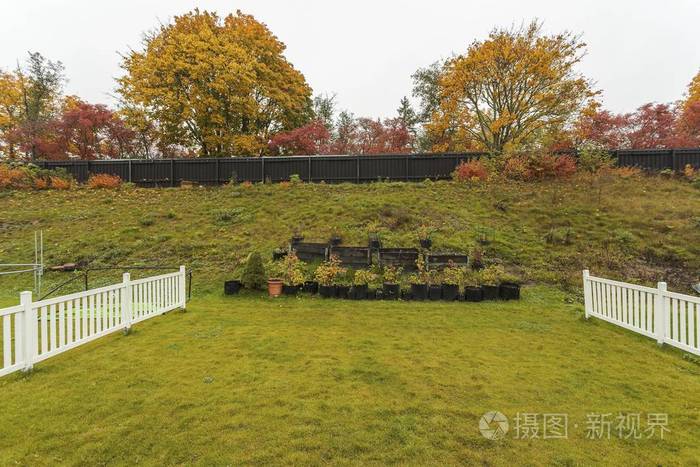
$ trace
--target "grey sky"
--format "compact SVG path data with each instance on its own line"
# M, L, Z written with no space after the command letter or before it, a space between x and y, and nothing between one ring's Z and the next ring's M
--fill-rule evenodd
M589 49L580 69L604 91L604 105L615 111L630 111L645 102L667 102L681 98L688 83L700 68L700 0L641 1L637 0L555 1L454 1L428 0L407 2L354 0L341 2L261 0L219 1L158 0L148 1L122 0L3 0L0 33L0 68L9 69L25 58L27 50L38 51L51 59L63 61L69 81L66 91L93 102L114 103L109 95L114 89L114 78L120 74L118 53L139 46L142 32L196 7L216 11L222 15L240 9L265 23L288 46L286 56L304 74L316 93L337 93L339 106L362 116L393 116L401 97L411 93L410 76L415 69L452 54L464 52L471 40L484 38L494 26L508 26L537 18L544 20L546 32L557 32L565 29L581 34Z

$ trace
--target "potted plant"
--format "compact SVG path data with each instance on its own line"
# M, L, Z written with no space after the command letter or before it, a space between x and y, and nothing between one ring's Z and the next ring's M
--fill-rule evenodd
M471 252L470 265L473 270L478 271L484 268L483 255L483 250L479 247L474 247Z
M238 294L238 293L243 286L242 282L239 280L228 280L230 281L225 281L225 285L224 290L225 295L233 295Z
M418 232L418 237L420 244L421 248L430 249L432 245L432 241L431 236L434 230L428 226L424 224L419 227Z
M375 222L373 222L368 225L367 229L368 233L368 240L369 240L368 244L370 249L377 249L381 248L381 242L379 234L379 225Z
M276 277L268 278L267 285L268 283L268 292L269 296L274 298L280 296L282 292L283 284L283 280Z
M338 227L334 227L331 232L331 234L329 242L332 246L337 246L341 244L342 242L341 232L339 228Z
M520 281L516 276L506 273L500 277L499 294L500 298L504 300L520 300Z
M442 299L449 301L458 300L460 287L464 277L464 271L453 263L452 261L448 261L448 266L443 270L442 291Z
M368 292L368 284L376 280L376 274L370 271L366 270L356 270L353 279L353 285L350 292L350 298L359 300L363 300L367 298Z
M294 245L302 242L304 238L304 237L300 231L301 230L295 230L292 236L291 240L291 244Z
M465 273L464 281L465 285L464 292L464 300L470 302L479 302L483 300L483 293L482 289L480 285L478 285L479 280L476 273L472 272Z
M261 290L265 287L266 281L266 276L264 267L260 253L254 252L249 255L246 261L241 277L241 281L244 287L251 290Z
M314 294L318 293L319 285L317 281L313 280L306 280L303 285L302 287L302 291L306 293Z
M339 258L335 255L331 255L331 257L326 261L319 265L315 272L315 277L319 284L319 294L325 298L336 297L337 289L335 283L337 277L346 271L341 265Z
M442 286L440 283L440 273L435 270L429 271L430 277L429 285L428 290L428 296L429 300L440 300L442 297Z
M414 300L425 300L428 296L428 288L430 280L430 275L426 268L426 264L423 255L419 255L416 261L416 265L417 269L416 273L410 275L409 278L411 297Z
M483 297L484 300L497 300L500 295L500 287L499 289L500 278L506 273L500 265L492 265L485 268L481 273L481 281Z
M278 247L273 250L273 254L272 257L273 261L276 261L284 258L288 254L288 250L286 248Z
M305 278L304 271L305 263L299 259L294 252L290 252L280 264L282 278L284 283L283 286L282 293L286 295L294 295L298 293Z
M399 280L402 270L401 268L397 268L393 266L386 266L383 271L383 276L382 299L388 299L395 300L400 297L400 287Z

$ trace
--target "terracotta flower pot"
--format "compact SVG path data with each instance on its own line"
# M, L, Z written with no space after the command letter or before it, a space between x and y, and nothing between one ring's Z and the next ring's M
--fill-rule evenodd
M280 279L270 278L272 279L268 279L268 292L270 297L277 297L281 295L283 285L283 281Z

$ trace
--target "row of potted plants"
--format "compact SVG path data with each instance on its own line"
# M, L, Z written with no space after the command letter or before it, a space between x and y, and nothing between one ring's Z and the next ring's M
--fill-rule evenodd
M332 256L316 268L311 277L307 274L307 265L291 252L280 260L268 265L267 284L269 296L294 295L300 292L315 294L328 298L371 299L375 298L390 299L435 300L459 300L474 301L504 299L518 299L520 295L520 286L515 278L498 265L489 266L480 271L473 271L450 264L442 271L428 270L422 255L416 262L416 272L407 276L403 275L401 268L387 267L382 270L357 270L350 276L337 257ZM264 284L264 267L258 255L250 257L243 275L248 277L249 288L261 288ZM242 285L242 281L227 281L226 286L226 293L236 293ZM254 271L255 280L251 279L250 270Z

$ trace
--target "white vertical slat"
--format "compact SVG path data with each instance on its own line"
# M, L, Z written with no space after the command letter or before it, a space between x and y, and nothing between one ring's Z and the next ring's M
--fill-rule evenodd
M687 309L688 301L679 301L679 311L680 317L679 315L680 333L680 342L687 344L688 343L687 330L687 315L688 317Z
M114 298L113 291L109 291L107 294L107 328L111 329L114 325L114 316L113 312L114 302Z
M88 337L88 324L89 310L88 301L87 297L82 296L81 301L81 318L82 326L81 335L81 339L84 339Z
M639 294L639 290L633 290L632 293L633 310L635 318L635 324L637 328L643 329L643 325L641 323L640 319Z
M48 338L47 307L41 307L41 328L40 326L41 331L40 335L41 345L41 353L46 353L48 350L48 344L49 340Z
M108 299L108 294L103 291L100 295L101 306L100 309L101 315L100 326L101 326L100 330L103 331L107 329L107 325L108 305L107 301Z
M652 313L651 304L653 299L650 293L644 292L644 298L645 302L644 309L645 307L646 330L651 332L652 328Z
M696 334L696 322L695 317L697 305L689 302L688 303L688 308L687 312L688 322L688 345L695 348L699 347Z
M3 367L8 367L12 365L12 350L11 345L12 341L11 330L11 315L5 315L2 322L3 332Z
M50 305L49 309L50 323L50 330L49 334L50 342L50 349L52 350L56 348L57 337L56 316L56 305Z
M89 305L88 332L88 336L92 336L95 332L95 294L89 296Z
M65 304L66 303L62 302L58 304L58 310L59 332L59 346L61 347L65 346L66 342L66 335L65 324L66 326L65 317Z
M74 341L73 331L74 329L74 319L73 308L74 300L69 300L66 304L66 309L67 331L67 342L71 345Z
M19 314L14 314L14 325L15 347L15 364L24 361L25 347L25 341L24 343L25 335L24 329L25 323L25 318Z

